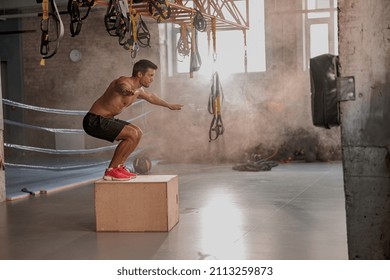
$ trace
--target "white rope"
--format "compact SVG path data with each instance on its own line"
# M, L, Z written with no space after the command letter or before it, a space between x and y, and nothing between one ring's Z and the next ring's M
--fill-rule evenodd
M4 120L4 123L7 124L16 126L21 127L42 130L55 133L68 133L79 134L83 134L85 133L83 129L72 129L54 128L50 128L26 124L19 122L8 120ZM127 122L132 122L149 114L155 110L150 110L146 112L131 119L127 120Z
M114 149L118 146L114 145L89 149L65 150L52 149L28 146L8 143L4 143L4 147L42 153L53 154L71 155L84 154L89 154L107 151ZM2 99L4 105L43 112L67 115L77 115L82 116L88 113L88 111L78 110L71 110L55 109L36 106L29 105L13 101L6 99ZM4 162L5 167L12 167L32 169L57 170L66 170L91 167L109 163L109 161L79 165L67 166L43 166L23 164ZM27 128L47 131L55 133L66 133L81 134L85 133L83 129L74 129L52 128L44 127L21 123L16 121L4 120L4 124ZM154 111L153 109L126 121L131 122L144 117ZM146 148L139 148L131 155L134 156L144 151ZM144 100L138 100L131 105L132 106L145 102Z
M63 114L70 115L84 115L89 111L77 110L73 110L55 109L42 107L30 105L25 104L13 101L7 99L3 99L3 104L16 107L32 110L49 113ZM130 105L133 106L141 103L145 100L139 100Z
M75 154L87 154L101 152L114 149L118 145L114 145L96 148L88 149L67 150L64 150L52 149L35 147L16 144L14 144L4 143L4 147L17 149L31 151L44 153L51 154L70 154L68 155Z
M36 126L22 123L14 121L8 120L4 120L4 123L10 125L27 128L42 130L51 132L56 133L71 133L76 134L85 133L83 129L67 129L55 128L51 128Z
M84 168L97 166L109 163L111 161L109 160L105 161L94 163L79 165L59 166L47 166L29 165L25 164L7 163L5 162L4 164L6 168L8 167L12 167L30 169L34 169L53 170L58 171L75 169L79 169ZM137 149L133 152L131 157L133 157L143 152L146 149Z
M43 112L60 114L75 115L84 115L89 111L71 110L55 109L47 108L36 106L29 105L13 101L7 99L3 99L3 104L31 110L39 111Z

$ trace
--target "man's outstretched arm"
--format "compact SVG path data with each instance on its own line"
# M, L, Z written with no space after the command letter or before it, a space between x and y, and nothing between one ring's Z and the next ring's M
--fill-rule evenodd
M172 104L162 99L156 95L152 93L149 93L141 89L141 91L138 97L147 101L152 104L168 108L172 110L181 110L181 108L185 105L179 104Z

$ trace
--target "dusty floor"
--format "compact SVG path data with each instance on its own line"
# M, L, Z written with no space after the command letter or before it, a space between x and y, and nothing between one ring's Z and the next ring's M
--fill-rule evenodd
M251 172L233 171L231 165L205 165L159 164L153 167L153 174L179 174L180 215L178 224L169 232L123 233L96 233L95 228L94 199L94 184L90 183L42 195L0 203L0 259L16 260L21 259L75 259L87 259L91 260L104 259L175 260L218 259L222 260L235 259L243 260L256 259L301 259L305 260L318 259L347 259L347 250L346 227L342 167L341 163L305 163L295 162L274 167L271 171Z

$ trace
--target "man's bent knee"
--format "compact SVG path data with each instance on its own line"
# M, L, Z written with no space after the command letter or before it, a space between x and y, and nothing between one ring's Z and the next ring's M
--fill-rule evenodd
M125 126L117 137L116 141L117 140L123 140L128 139L138 141L141 139L142 135L142 130L136 126L130 124Z

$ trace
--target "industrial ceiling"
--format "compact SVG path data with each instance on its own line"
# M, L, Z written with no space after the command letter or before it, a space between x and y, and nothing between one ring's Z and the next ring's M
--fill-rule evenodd
M200 11L207 21L216 20L216 26L217 30L243 30L248 29L249 23L248 10L249 0L170 0L166 2L172 10L172 17L166 22L172 22L180 24L190 22L195 11ZM20 0L16 1L0 0L0 20L5 20L11 18L25 17L31 14L28 13L39 12L42 5L35 0ZM131 9L135 9L140 13L146 16L148 15L148 7L150 0L146 0L138 1L128 0ZM65 12L69 0L54 0L58 7ZM95 6L107 7L109 0L95 0ZM244 9L242 6L238 7L238 4L244 4Z

